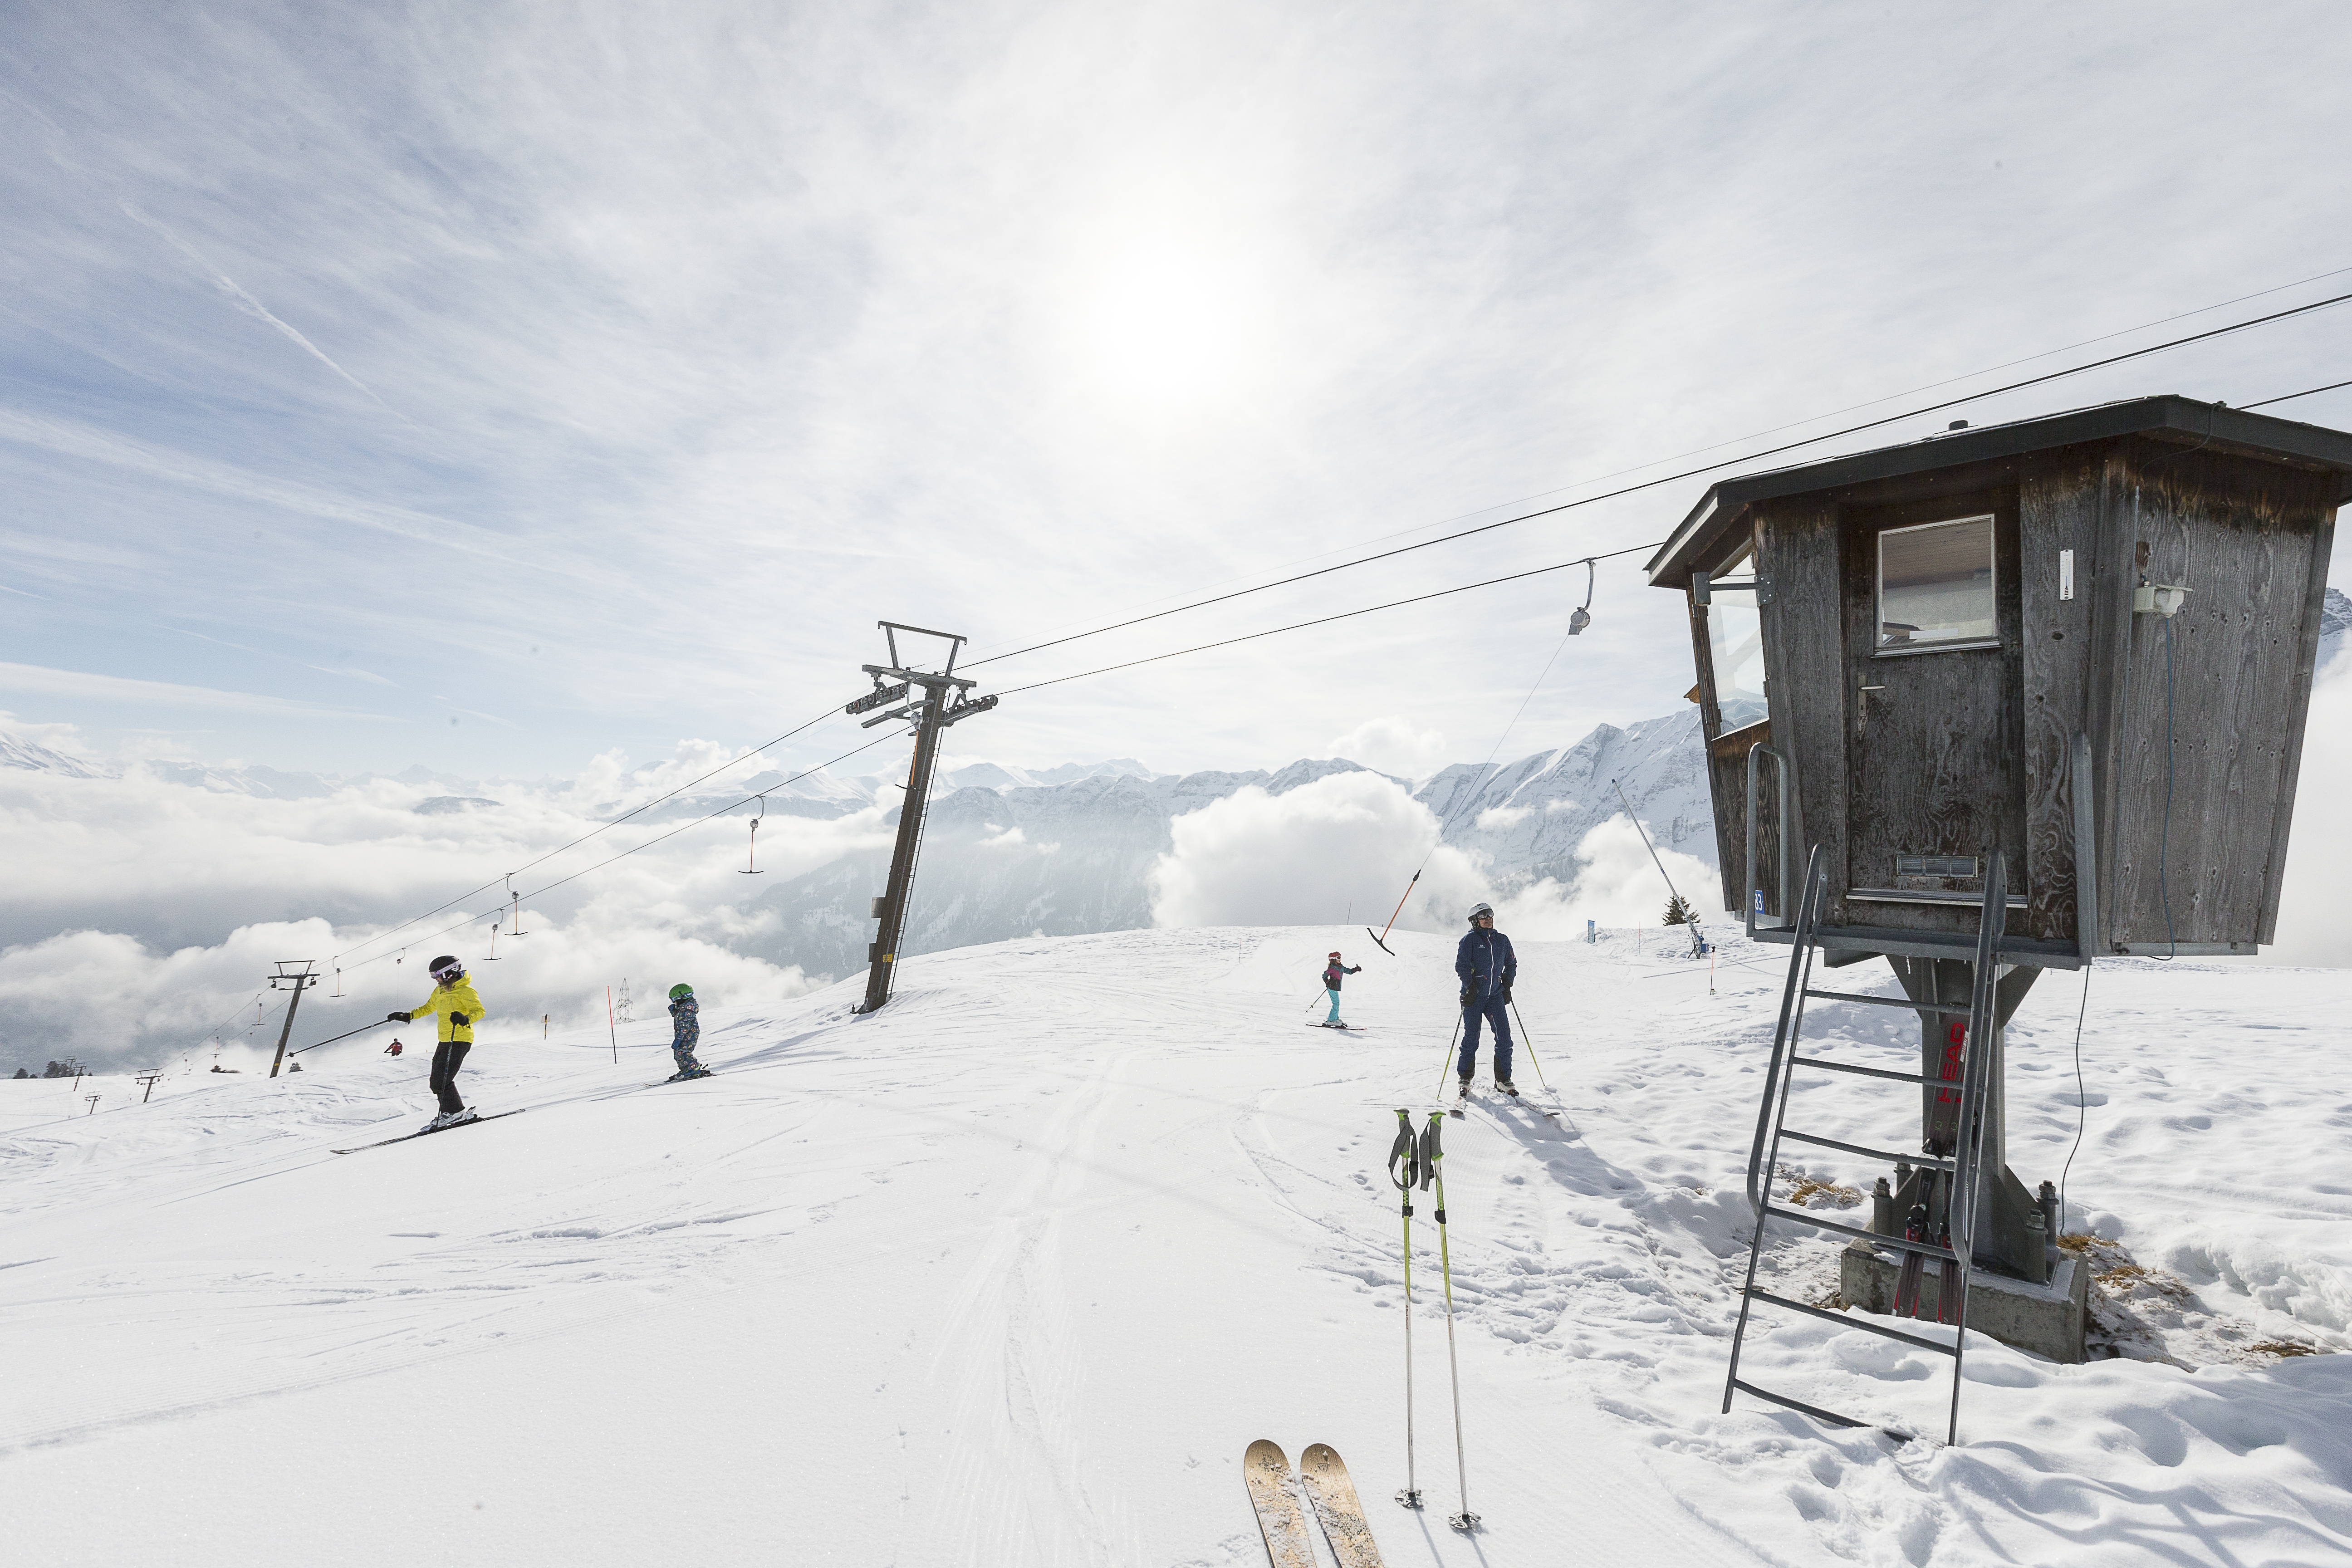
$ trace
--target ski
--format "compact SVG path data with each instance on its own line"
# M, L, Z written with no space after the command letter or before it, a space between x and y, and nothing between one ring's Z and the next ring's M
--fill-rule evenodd
M1921 1253L1906 1251L1899 1268L1893 1303L1893 1314L1901 1317L1916 1317L1924 1258ZM1915 1205L1906 1219L1905 1239L1916 1243L1925 1239L1927 1208L1924 1203Z
M1382 1568L1382 1561L1361 1509L1358 1495L1341 1458L1328 1444L1311 1444L1300 1457L1299 1477L1339 1568Z
M712 1070L707 1068L698 1072L676 1074L656 1084L646 1087L660 1087L667 1084L695 1080L698 1079L713 1076Z
M1364 1026L1343 1024L1319 1023L1307 1026L1313 1028L1336 1030L1345 1032L1369 1032Z
M1247 1447L1244 1458L1244 1480L1274 1568L1317 1568L1306 1522L1289 1484L1292 1476L1284 1451L1271 1440L1258 1439Z
M375 1142L346 1149L336 1149L331 1152L339 1154L346 1154L409 1141L439 1132L452 1131L463 1126L475 1125L520 1113L526 1107L515 1110L478 1117L468 1121L455 1123L447 1127L424 1130Z

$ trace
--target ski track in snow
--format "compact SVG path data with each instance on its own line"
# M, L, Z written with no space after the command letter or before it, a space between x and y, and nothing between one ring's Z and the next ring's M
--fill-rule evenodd
M328 1152L412 1127L428 1112L421 1064L321 1053L299 1078L186 1076L92 1117L56 1081L0 1085L1 1462L19 1560L47 1563L462 1561L1236 1565L1265 1561L1239 1473L1248 1441L1331 1442L1347 1458L1388 1563L1505 1565L1641 1558L1678 1563L2294 1563L2352 1560L2352 1357L2270 1358L2263 1342L2352 1345L2352 1172L2341 1155L2352 1100L2309 1069L2336 1053L2337 973L2193 963L2101 965L2084 1046L2092 1121L2070 1182L2070 1224L2120 1239L2157 1285L2128 1301L2158 1360L2057 1366L1972 1338L1958 1447L1818 1428L1748 1400L1717 1414L1748 1218L1739 1187L1779 989L1778 952L1729 939L1715 966L1679 962L1658 934L1523 947L1519 995L1549 1093L1523 1051L1516 1077L1558 1121L1487 1091L1443 1128L1469 1500L1486 1528L1461 1537L1433 1193L1415 1196L1413 1298L1420 1515L1388 1500L1403 1478L1401 1216L1383 1166L1400 1105L1424 1121L1452 1022L1451 941L1402 932L1349 990L1364 1035L1296 1028L1333 930L1131 931L1002 943L909 961L889 1009L854 1019L849 984L755 1016L706 1009L707 1080L657 1087L667 1026L635 1026L617 1066L604 1040L484 1042L461 1081L477 1104L530 1115L343 1157ZM1948 1363L1870 1335L1760 1310L1746 1367L1754 1381L1893 1426L1940 1434ZM2051 974L2031 994L2010 1034L2011 1163L2028 1182L2055 1177L2074 1133L2074 976ZM1903 1099L1801 1080L1792 1123L1863 1142L1900 1137ZM1807 1031L1853 1060L1905 1066L1917 1041L1891 1010L1823 1004ZM1766 1254L1778 1288L1816 1300L1835 1288L1835 1243L1788 1238ZM1874 1169L1794 1162L1780 1174L1867 1191Z

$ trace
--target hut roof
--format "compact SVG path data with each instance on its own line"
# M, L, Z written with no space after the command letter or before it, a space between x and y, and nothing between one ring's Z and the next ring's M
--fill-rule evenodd
M1716 555L1755 502L1943 470L1990 466L2044 450L2142 433L2338 475L2338 505L2352 500L2352 434L2168 394L2102 405L2017 422L1942 432L1924 439L1724 479L1714 483L1645 567L1652 586L1685 587L1692 570Z

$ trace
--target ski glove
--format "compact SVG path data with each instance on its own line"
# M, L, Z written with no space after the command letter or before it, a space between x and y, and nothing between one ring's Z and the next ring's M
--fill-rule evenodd
M449 1016L450 1022L453 1027L465 1027L469 1022L468 1016L461 1012L452 1012Z
M1460 1003L1463 1007L1466 1008L1472 1005L1475 1000L1475 984L1465 984L1460 994Z
M1499 1001L1506 1005L1511 1005L1512 997L1512 991L1510 985L1507 984L1499 991Z
M409 1023L413 1021L413 1014L406 1012L396 1011L388 1013L386 1022Z

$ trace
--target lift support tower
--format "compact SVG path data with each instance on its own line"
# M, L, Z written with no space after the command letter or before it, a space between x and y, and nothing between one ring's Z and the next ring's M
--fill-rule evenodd
M875 690L845 707L851 715L898 703L866 721L866 728L899 719L915 722L915 743L886 891L873 900L870 913L881 924L869 951L870 966L866 997L858 1012L874 1013L888 1000L919 852L941 731L998 704L996 695L972 699L967 693L978 682L951 674L965 637L885 621L877 623L885 631L889 663L861 667L875 681ZM908 668L896 648L897 631L944 639L950 644L944 667L935 672Z

